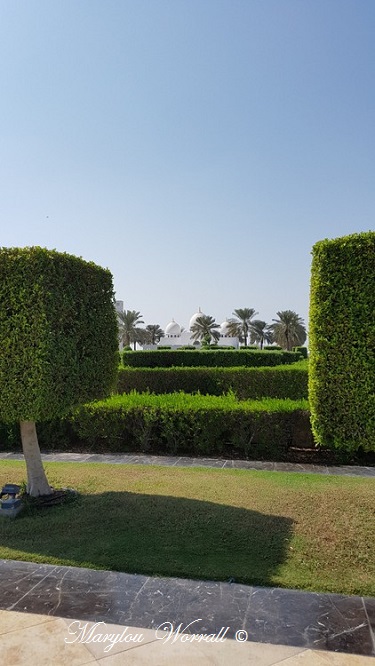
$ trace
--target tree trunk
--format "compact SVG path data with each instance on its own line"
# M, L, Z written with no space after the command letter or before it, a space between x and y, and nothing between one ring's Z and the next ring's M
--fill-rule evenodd
M26 464L27 472L27 491L30 496L36 497L40 495L45 495L52 494L53 490L49 485L42 463L40 450L37 435L35 421L20 421L20 426L22 446Z

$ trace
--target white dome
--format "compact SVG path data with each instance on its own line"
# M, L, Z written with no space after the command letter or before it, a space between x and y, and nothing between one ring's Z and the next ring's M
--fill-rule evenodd
M228 329L230 325L230 324L227 319L225 321L221 323L219 330L220 335L228 337L229 336Z
M175 322L175 321L172 317L172 321L166 326L165 331L165 335L168 337L179 337L181 334L181 328L179 324Z
M191 330L193 325L195 324L198 317L205 316L204 314L199 307L199 308L198 312L193 315L190 320L189 325L189 329Z

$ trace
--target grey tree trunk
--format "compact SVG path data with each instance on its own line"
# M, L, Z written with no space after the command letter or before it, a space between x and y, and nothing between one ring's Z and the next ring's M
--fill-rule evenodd
M45 495L52 494L53 491L48 482L41 459L41 455L37 435L35 421L20 421L20 429L23 452L25 459L27 471L27 491L30 496L36 497L40 495Z

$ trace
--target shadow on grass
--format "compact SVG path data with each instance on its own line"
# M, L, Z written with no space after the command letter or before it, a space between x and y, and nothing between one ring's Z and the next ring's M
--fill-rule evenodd
M293 522L290 518L267 515L241 508L190 499L125 492L108 492L100 494L79 496L74 502L42 510L26 509L15 521L3 520L0 525L1 545L18 552L8 554L10 558L41 562L119 571L142 574L217 580L233 580L247 584L272 585L272 577L286 558Z

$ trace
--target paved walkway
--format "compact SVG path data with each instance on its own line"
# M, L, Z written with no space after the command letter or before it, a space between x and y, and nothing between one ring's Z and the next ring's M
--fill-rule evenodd
M4 560L0 564L0 655L3 662L18 666L77 666L82 664L167 666L178 663L182 666L223 666L229 664L259 666L369 666L375 663L375 599L331 594L306 593L300 591L253 587L232 583L151 577L106 571ZM375 469L370 467L331 467L312 465L158 456L43 453L43 461L98 462L120 464L157 464L171 466L205 466L219 468L247 469L369 476L375 476ZM23 455L2 452L0 459L23 459Z
M375 477L375 467L359 466L334 466L261 461L233 460L210 458L199 458L172 456L161 456L141 454L106 454L74 453L42 452L42 458L44 462L91 462L118 464L146 464L180 467L195 467L200 466L227 469L269 470L268 471L309 473L352 476ZM22 453L0 452L0 459L24 460Z

